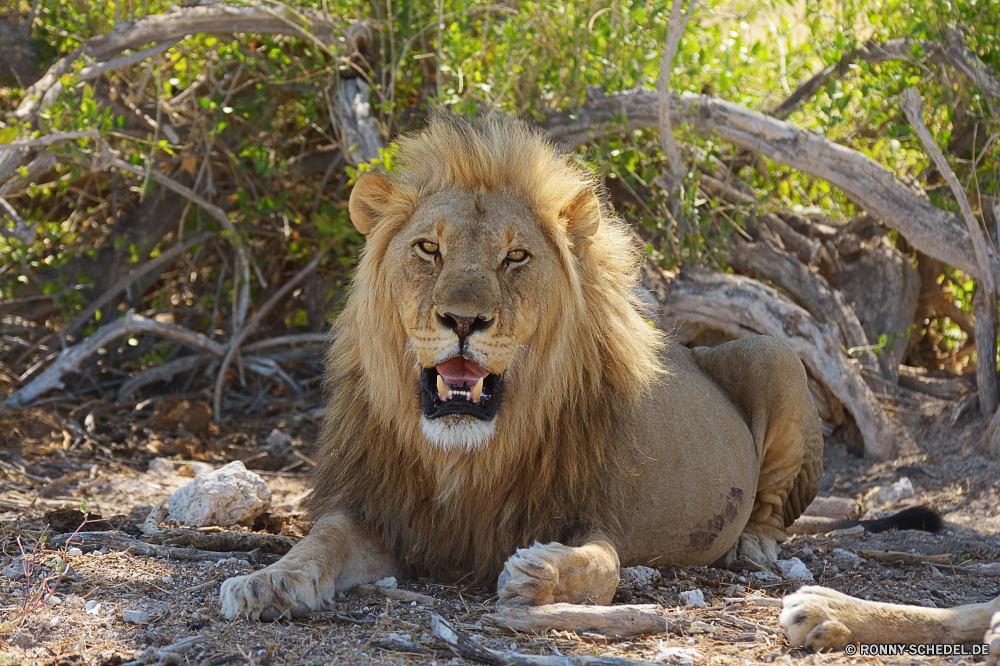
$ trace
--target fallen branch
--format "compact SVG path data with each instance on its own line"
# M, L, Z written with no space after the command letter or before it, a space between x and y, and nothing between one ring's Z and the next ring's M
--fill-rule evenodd
M603 606L587 606L575 604L560 603L526 608L505 606L497 606L496 612L483 615L481 619L485 623L515 631L542 634L550 630L571 631L580 634L587 632L599 634L612 638L623 638L642 635L663 634L669 628L675 633L681 633L681 629L690 624L690 620L681 616L666 619L660 612L662 607L653 604Z
M669 330L680 322L700 324L723 331L736 338L754 334L766 334L789 343L811 374L827 388L850 412L861 434L866 455L878 460L890 460L895 454L895 434L884 412L856 367L843 353L833 325L820 325L808 312L768 286L742 276L702 271L684 272L656 293L657 289L650 289L660 304L660 327Z
M128 536L121 532L79 532L74 535L68 534L53 537L50 543L56 548L66 546L72 538L72 545L78 547L84 552L90 552L103 548L120 552L128 552L139 556L188 561L215 562L232 558L243 560L255 565L270 564L277 561L280 557L258 551L242 552L217 552L162 545L150 544Z
M432 633L451 649L459 657L495 666L636 666L653 663L617 657L586 655L574 655L562 656L525 654L509 651L497 651L482 646L459 633L447 620L436 614L432 616Z
M858 550L857 554L871 560L887 563L901 562L908 565L915 565L925 563L950 566L953 562L951 553L935 555L916 555L908 553L890 551Z
M675 123L687 122L700 136L716 135L723 140L757 152L776 162L824 179L839 188L855 202L880 221L902 233L914 248L977 277L981 274L969 234L959 216L936 207L930 201L896 179L894 175L875 161L859 152L832 142L819 135L736 104L709 96L685 93L674 99L672 118ZM593 139L620 132L658 128L658 103L655 91L640 89L607 95L599 90L591 89L583 106L571 113L553 113L541 124L553 141L575 147ZM988 265L995 276L1000 273L1000 259L991 251Z
M196 530L179 528L163 528L159 525L168 515L167 504L159 503L152 508L141 526L144 542L157 545L192 548L204 551L221 552L253 552L277 555L284 555L300 540L296 537L248 532L200 532Z
M180 341L194 348L222 356L223 346L204 335L178 325L159 322L136 314L130 311L123 317L102 327L79 343L61 352L50 366L28 384L14 392L0 405L2 409L18 408L26 406L48 391L65 388L61 377L71 372L79 370L85 360L119 337L141 333L152 334Z

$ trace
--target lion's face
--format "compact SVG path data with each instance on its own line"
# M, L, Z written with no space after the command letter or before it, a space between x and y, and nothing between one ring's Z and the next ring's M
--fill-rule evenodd
M342 334L333 349L331 365L357 380L379 428L392 428L403 441L422 436L437 448L471 451L492 440L498 450L514 450L540 440L573 410L582 415L609 395L636 396L654 371L656 338L635 310L632 291L638 259L625 227L603 213L595 179L549 146L524 124L512 118L494 118L470 125L456 119L437 118L425 134L401 139L397 171L389 177L371 172L360 178L350 196L350 218L367 239L350 299L338 322ZM343 405L359 404L354 392Z
M535 213L520 199L497 193L474 193L458 186L432 195L421 203L408 223L399 231L387 249L385 266L392 266L392 292L419 368L412 379L419 389L424 434L440 446L472 448L490 439L507 390L514 390L512 370L520 356L528 355L542 315L557 306L555 295L566 291L566 275L560 268L558 256Z

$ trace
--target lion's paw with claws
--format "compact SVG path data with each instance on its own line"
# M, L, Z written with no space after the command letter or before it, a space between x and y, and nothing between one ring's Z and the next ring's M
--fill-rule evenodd
M498 595L502 603L520 606L542 605L554 603L556 590L559 583L559 570L558 566L559 548L566 548L558 544L536 544L531 547L519 549L508 559L498 580Z
M828 650L839 650L852 641L852 632L842 620L849 619L851 603L857 601L847 596L832 590L816 586L807 586L784 598L783 609L779 616L779 622L792 645L801 646L813 651Z
M315 610L319 610L332 604L335 593L333 586L321 592L315 576L272 566L252 574L230 578L222 584L220 595L222 606L222 613L227 619L246 618L254 620L270 621L301 617Z

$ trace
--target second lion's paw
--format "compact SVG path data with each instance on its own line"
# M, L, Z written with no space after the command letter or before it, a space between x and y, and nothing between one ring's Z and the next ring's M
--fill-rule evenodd
M840 615L846 608L844 600L852 601L851 598L832 590L816 586L802 587L798 592L784 597L782 610L779 616L779 622L792 645L814 651L827 650L839 650L852 641L852 632L841 620Z

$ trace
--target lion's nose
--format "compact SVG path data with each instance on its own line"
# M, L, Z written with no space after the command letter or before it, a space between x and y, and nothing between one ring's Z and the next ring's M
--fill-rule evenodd
M462 316L451 313L437 314L439 321L446 327L455 331L460 340L460 345L464 344L464 340L475 331L484 330L488 329L496 319L487 313L480 313L475 317Z

